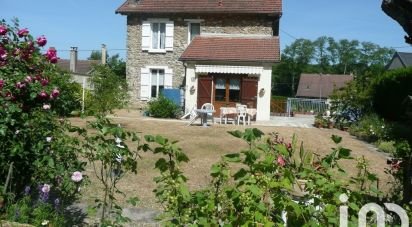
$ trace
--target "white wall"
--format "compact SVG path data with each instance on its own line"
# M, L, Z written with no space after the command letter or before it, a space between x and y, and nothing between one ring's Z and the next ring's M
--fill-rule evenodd
M270 120L270 111L271 89L272 66L268 65L264 67L263 71L259 78L258 84L257 105L257 111L256 120L259 121L266 121ZM265 92L263 96L260 96L260 92L262 88L266 91Z
M191 110L197 103L197 90L198 88L197 77L195 73L195 70L194 65L188 65L186 69L186 78L185 97L185 112L187 112ZM191 90L190 92L192 86L194 87L194 91L193 94L191 94Z

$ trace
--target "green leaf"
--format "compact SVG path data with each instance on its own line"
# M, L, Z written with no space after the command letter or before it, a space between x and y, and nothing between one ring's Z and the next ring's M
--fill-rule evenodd
M249 188L250 192L254 195L258 197L261 196L262 192L262 191L258 186L254 185L250 185Z
M54 168L55 164L53 159L51 158L49 158L48 161L48 166L52 168Z
M339 157L337 158L342 158L346 159L350 158L351 152L351 150L346 148L340 148L339 151Z
M228 133L237 138L242 138L243 134L241 131L237 130L235 131L228 131Z
M331 138L334 142L336 144L338 144L342 141L342 137L336 135L332 135Z
M127 202L128 203L134 206L136 206L140 200L139 199L138 197L132 197L128 199Z
M180 187L179 188L182 195L184 201L189 201L191 197L190 194L190 193L186 185L184 184L180 184Z
M219 173L221 171L221 167L217 164L213 164L211 168L211 173L212 175L215 174Z
M155 164L155 168L159 169L162 173L163 172L167 171L168 167L168 163L164 158L160 158Z
M240 156L240 154L238 153L234 153L230 154L226 154L224 157L224 160L230 162L239 162L241 161Z
M145 135L144 137L147 142L155 142L154 137L155 136L149 135Z

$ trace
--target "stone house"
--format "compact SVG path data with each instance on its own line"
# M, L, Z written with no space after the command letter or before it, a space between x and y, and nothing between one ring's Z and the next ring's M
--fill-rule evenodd
M174 88L181 88L184 92L185 111L207 102L212 103L219 115L219 107L226 106L234 106L238 103L242 103L257 109L256 120L269 120L270 114L271 80L272 66L280 61L279 38L279 23L282 4L280 0L133 0L128 0L118 8L115 12L127 16L127 78L131 92L132 101L140 106L152 98L156 98L163 89Z

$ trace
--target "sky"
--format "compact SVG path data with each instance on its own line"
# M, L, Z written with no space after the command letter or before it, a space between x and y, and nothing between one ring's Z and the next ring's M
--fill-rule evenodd
M90 56L91 50L101 50L101 44L106 44L110 55L119 54L122 58L126 58L126 17L114 12L125 0L43 0L39 1L27 0L0 0L0 19L5 19L9 24L14 17L19 19L21 28L27 28L34 37L45 35L48 40L46 48L52 46L57 48L59 58L68 59L70 47L78 47L79 53L79 59L85 59ZM283 14L281 18L280 33L281 50L298 38L304 38L314 40L321 36L330 36L336 40L345 39L371 42L386 47L395 47L397 51L406 52L412 52L412 47L407 45L404 40L405 33L399 25L382 11L380 5L382 0L283 0Z

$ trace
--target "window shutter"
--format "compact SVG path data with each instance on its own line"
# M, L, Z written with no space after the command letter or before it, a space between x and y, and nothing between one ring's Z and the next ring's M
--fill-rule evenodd
M173 21L170 21L166 22L166 36L165 47L166 51L173 51L173 42L174 30L174 26Z
M151 26L150 22L146 21L145 20L142 24L142 50L148 50L150 49L151 39Z
M141 68L140 81L140 99L145 101L149 99L150 95L150 70L147 68Z
M172 88L173 86L173 70L168 68L166 68L165 71L165 78L164 82L165 84L164 83L165 88Z

